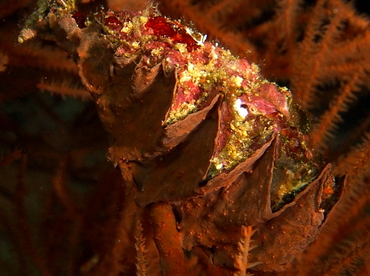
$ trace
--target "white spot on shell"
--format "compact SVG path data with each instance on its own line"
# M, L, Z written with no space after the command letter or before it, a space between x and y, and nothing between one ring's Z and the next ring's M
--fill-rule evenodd
M241 117L245 118L249 113L247 108L242 106L242 102L241 99L236 99L236 100L234 104L234 108Z

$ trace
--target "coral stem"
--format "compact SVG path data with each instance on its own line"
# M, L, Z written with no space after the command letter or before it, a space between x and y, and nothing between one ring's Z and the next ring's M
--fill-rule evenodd
M175 218L170 205L165 203L156 203L158 204L153 204L149 207L149 211L152 219L152 224L154 235L154 240L156 244L157 248L159 252L163 275L189 275L186 268L185 263L184 253L181 247L181 240L180 233L177 231Z

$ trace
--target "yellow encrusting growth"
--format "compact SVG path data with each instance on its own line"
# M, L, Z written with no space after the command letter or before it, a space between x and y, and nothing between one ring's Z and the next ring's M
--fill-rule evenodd
M256 150L284 128L298 128L296 115L292 101L291 93L285 88L279 88L277 84L268 81L261 76L259 67L235 56L229 51L205 41L205 36L190 28L184 26L178 21L173 21L160 15L153 6L141 13L133 14L128 18L109 10L101 21L104 33L103 37L110 41L116 56L139 60L142 65L153 68L160 63L165 73L170 74L174 72L176 81L171 104L161 125L165 127L185 119L190 114L195 113L206 107L217 94L222 94L222 107L225 111L220 112L219 125L220 129L213 154L210 159L210 166L206 178L213 178L222 172L231 170L251 156ZM291 186L296 187L302 185L295 180L299 175L299 168L292 168L292 177L289 177L290 168L286 167L285 183L280 186L278 193L282 195L291 191ZM298 150L302 152L308 151L307 147L302 144Z

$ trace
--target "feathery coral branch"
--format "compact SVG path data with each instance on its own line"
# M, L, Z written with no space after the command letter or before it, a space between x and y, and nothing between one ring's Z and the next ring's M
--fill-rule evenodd
M254 233L251 226L243 226L241 230L242 230L242 234L241 239L238 243L239 256L240 257L236 259L236 267L237 267L239 271L234 273L235 276L241 276L252 275L248 273L247 272L247 268L248 268L254 265L255 264L249 264L248 261L248 257L249 251L251 251L254 247L251 246L251 237Z
M63 97L69 96L70 97L78 98L82 100L91 100L91 96L90 95L83 86L79 80L65 78L60 80L55 80L57 79L49 80L44 78L43 77L37 86L40 90L41 91L47 91L53 94L57 94L62 96Z
M143 229L140 220L138 220L137 223L137 233L135 237L136 242L135 243L135 247L137 255L136 257L137 259L136 268L137 270L136 275L139 276L150 276L148 265L148 260L146 259L147 251L145 248L145 239L143 236Z
M336 124L342 120L340 114L346 112L349 104L356 100L354 93L360 89L356 88L361 83L360 79L361 69L358 67L351 76L348 76L349 79L346 84L342 86L338 96L332 100L330 104L329 109L325 111L320 120L313 128L310 134L312 140L315 147L318 152L323 152L326 147L328 147L328 140L334 137L333 132L337 126Z

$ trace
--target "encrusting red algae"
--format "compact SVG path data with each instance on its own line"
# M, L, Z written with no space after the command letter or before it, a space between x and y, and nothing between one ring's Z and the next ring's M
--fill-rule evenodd
M215 97L220 97L220 127L217 136L216 149L210 161L210 167L208 173L208 178L212 178L220 173L234 168L270 139L273 134L279 134L281 146L280 158L284 163L291 162L300 165L290 166L279 164L279 170L285 170L286 178L279 188L280 197L294 189L299 189L315 176L316 170L308 144L307 138L304 133L307 126L300 126L297 106L292 103L292 94L284 87L279 87L274 83L269 82L260 75L258 66L247 61L234 56L227 50L206 41L205 36L190 28L160 15L155 9L151 8L143 12L118 12L108 11L101 20L106 37L114 46L116 56L131 59L141 58L141 66L152 68L160 64L167 73L175 71L176 81L171 105L163 121L163 126L171 125L209 106Z

